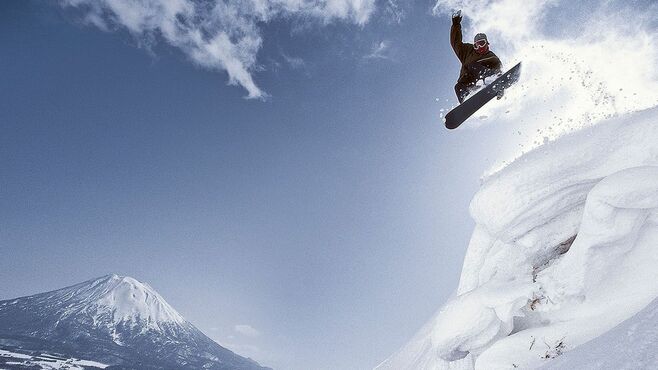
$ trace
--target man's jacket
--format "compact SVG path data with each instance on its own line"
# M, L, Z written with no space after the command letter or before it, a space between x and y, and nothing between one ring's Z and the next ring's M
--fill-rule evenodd
M475 51L473 43L462 43L462 35L461 24L457 22L453 22L451 29L450 36L451 45L455 53L462 64L460 72L459 82L464 83L475 83L477 80L477 76L470 76L468 73L467 66L474 62L478 62L488 68L498 71L502 70L502 64L499 58L491 51L484 54L480 54Z

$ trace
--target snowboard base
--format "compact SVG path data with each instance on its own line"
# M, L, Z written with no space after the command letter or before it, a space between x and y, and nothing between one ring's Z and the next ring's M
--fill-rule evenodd
M492 82L469 97L462 103L446 114L445 119L445 127L449 129L454 129L458 127L488 102L498 95L499 91L503 91L515 83L518 79L520 75L520 70L521 64L520 62Z

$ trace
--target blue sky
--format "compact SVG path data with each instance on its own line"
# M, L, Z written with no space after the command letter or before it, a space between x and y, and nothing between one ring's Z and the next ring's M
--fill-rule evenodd
M153 286L186 318L220 343L263 364L281 369L370 369L405 343L456 287L463 257L473 225L467 207L482 172L493 164L504 143L494 126L451 132L444 129L439 111L455 102L453 87L460 67L448 44L449 16L432 16L432 2L374 2L368 12L301 14L283 12L239 26L239 35L261 37L260 46L239 60L249 77L234 71L236 77L217 66L226 61L212 60L205 65L191 59L190 52L158 36L145 37L129 33L123 25L108 23L107 30L89 23L89 8L62 7L60 2L8 1L0 3L0 181L0 300L55 289L108 273L132 276Z

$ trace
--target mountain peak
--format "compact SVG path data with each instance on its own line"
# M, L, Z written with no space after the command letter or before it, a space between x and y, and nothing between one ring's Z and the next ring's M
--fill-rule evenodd
M148 325L156 325L160 323L184 323L185 319L177 312L152 288L148 284L140 282L132 277L113 274L88 281L69 288L65 288L59 291L68 291L67 293L75 293L74 297L78 302L74 306L84 305L87 309L94 308L98 313L109 314L113 323L125 322L136 323L143 320Z
M103 364L117 365L122 368L176 369L251 370L266 370L252 360L239 356L210 339L180 315L150 286L131 277L110 274L57 290L0 302L0 353L8 345L21 356L25 353L58 353L72 358L91 359ZM4 363L0 355L0 369Z
M129 276L125 276L114 274L110 274L94 279L90 280L82 284L88 283L96 287L101 287L99 286L107 287L111 289L115 289L122 285L129 285L137 288L142 289L142 287L146 288L149 284L141 283L136 279ZM149 287L148 289L153 289Z

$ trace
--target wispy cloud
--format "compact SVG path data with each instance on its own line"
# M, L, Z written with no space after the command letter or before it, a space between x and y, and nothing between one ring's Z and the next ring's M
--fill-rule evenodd
M398 3L394 0L387 0L385 4L385 11L391 21L398 24L401 23L405 16L405 12Z
M258 337L261 335L260 331L259 331L253 327L247 324L239 324L234 326L234 331L242 335L249 337Z
M259 25L283 17L296 17L318 21L323 24L340 21L362 25L367 22L375 9L375 0L214 0L210 1L180 0L133 0L129 1L107 0L61 0L63 6L80 10L86 22L106 31L126 29L144 46L148 47L160 39L186 54L192 62L206 69L227 72L229 84L242 86L248 93L247 98L264 98L268 95L254 82L253 73L258 69L257 56L263 41Z
M383 59L392 60L391 56L389 55L390 49L390 42L384 40L372 46L370 53L363 58L368 59Z
M283 52L281 52L281 54L286 63L293 69L299 69L304 67L305 66L305 62L302 58L290 56Z

